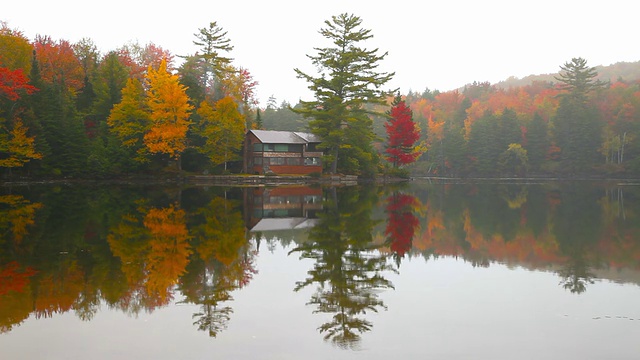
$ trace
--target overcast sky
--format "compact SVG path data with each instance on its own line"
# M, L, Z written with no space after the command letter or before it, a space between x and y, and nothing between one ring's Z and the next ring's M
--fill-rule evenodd
M399 88L402 93L430 88L445 91L454 89L474 81L498 82L511 76L522 77L527 75L558 72L559 66L575 57L584 57L591 66L612 64L621 61L640 61L640 55L637 0L610 0L606 1L574 0L498 1L494 0L426 1L329 0L317 1L270 0L180 1L115 0L100 2L69 0L32 0L27 2L7 1L0 8L0 20L8 22L10 28L19 29L31 40L38 34L75 42L84 37L91 38L103 54L134 40L142 45L152 42L177 55L187 55L197 52L193 34L215 20L225 31L235 49L230 53L235 66L248 69L258 82L257 94L263 106L270 96L274 96L279 104L284 100L295 103L301 98L307 100L312 98L305 82L295 77L294 68L313 73L314 69L305 54L315 54L313 48L327 45L325 40L318 32L333 15L352 13L362 18L364 28L371 29L374 37L364 46L389 53L379 69L397 73L388 88Z

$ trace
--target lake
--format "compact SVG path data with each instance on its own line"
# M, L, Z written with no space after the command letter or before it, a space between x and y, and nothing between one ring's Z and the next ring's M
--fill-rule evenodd
M36 185L0 187L0 359L390 359L639 359L640 343L640 184L608 182L462 183L416 181L400 185L247 187L130 185Z

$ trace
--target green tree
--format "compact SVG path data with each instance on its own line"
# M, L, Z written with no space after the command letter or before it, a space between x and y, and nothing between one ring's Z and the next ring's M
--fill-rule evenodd
M508 147L502 154L501 152L498 162L498 166L501 171L509 174L513 174L521 176L526 175L529 168L529 162L527 154L527 150L522 148L520 144L511 143Z
M106 54L98 66L96 73L96 78L93 85L93 89L96 95L94 106L94 112L99 119L106 119L109 115L114 105L120 103L122 99L122 91L127 84L129 73L126 66L122 63L120 58L116 52L113 51Z
M257 109L254 123L255 125L255 129L261 129L263 128L263 124L261 114L261 110L259 109Z
M214 109L207 101L202 102L197 112L198 113L200 122L195 130L204 139L204 143L199 150L208 157L213 165L224 164L225 171L227 168L227 161L236 160L240 158L239 153L242 147L245 133L245 123L244 118L239 111L236 102L230 97L226 97L216 102Z
M499 135L498 139L500 143L500 151L506 151L508 147L512 144L520 144L522 141L522 133L521 129L516 112L509 108L505 108L502 113L498 118L498 127Z
M141 82L134 78L130 78L127 82L126 86L122 91L122 101L116 104L113 108L107 120L111 133L117 137L123 146L132 150L135 155L136 162L146 162L147 149L144 145L143 140L144 134L148 131L150 124L150 119L149 110L146 104L146 98Z
M487 175L492 174L495 170L500 153L503 151L500 147L499 131L498 122L495 115L488 111L486 111L483 116L474 122L471 126L468 145L470 154L475 158L475 170L481 174Z
M572 173L587 171L598 157L598 150L601 140L601 127L597 110L591 103L589 97L592 92L604 86L602 82L595 80L597 73L595 69L587 66L585 60L581 58L573 58L571 62L565 63L561 68L562 72L556 79L561 82L561 88L566 91L561 95L561 101L554 120L556 144L561 148L561 160L565 168Z
M598 73L594 67L588 67L586 59L580 58L572 58L572 60L560 66L561 70L560 75L554 78L561 83L561 89L567 92L562 96L572 98L580 103L586 104L588 100L589 94L595 90L603 88L606 84L596 79Z
M296 131L305 131L306 127L306 123L301 115L293 111L295 111L287 101L283 101L278 108L271 100L276 100L270 97L270 102L267 105L267 107L261 115L264 129L267 130Z
M49 67L49 71L59 71L62 75L50 75L52 80L48 81L40 76L41 65L35 51L31 71L31 84L41 90L29 97L28 101L35 118L34 124L28 124L28 128L35 130L36 144L36 150L43 155L41 164L44 171L50 174L56 175L77 176L86 173L89 150L89 143L83 122L76 109L74 96L75 90L64 78L64 70L54 65Z
M210 23L208 27L199 29L195 36L197 40L192 41L194 44L200 47L200 52L195 56L199 56L205 64L206 77L204 86L211 91L215 90L217 83L230 64L233 59L222 55L224 53L232 51L233 47L230 43L230 39L227 38L227 33L215 21ZM210 91L208 95L214 95Z
M525 148L527 150L530 166L534 171L539 170L545 158L549 146L548 129L547 123L544 120L537 112L527 127L527 140Z
M368 115L373 112L365 109L367 103L386 104L386 97L392 93L379 89L393 77L393 73L378 72L377 67L387 54L378 55L378 49L370 50L361 47L361 43L373 37L371 30L360 28L362 21L358 16L343 13L325 21L326 27L320 30L320 34L332 42L333 47L315 48L317 55L307 55L319 72L316 76L304 72L296 68L295 71L298 77L306 80L309 84L308 88L315 94L315 101L301 101L301 108L293 110L312 120L309 123L311 131L322 139L321 148L325 149L325 163L329 165L329 173L335 173L339 170L351 173L361 172L366 164L361 163L368 157L362 155L373 151L370 142L374 138L371 121ZM342 163L349 166L359 166L356 168L338 168L340 155L355 157ZM354 145L346 140L357 140L358 145L365 146L355 150Z

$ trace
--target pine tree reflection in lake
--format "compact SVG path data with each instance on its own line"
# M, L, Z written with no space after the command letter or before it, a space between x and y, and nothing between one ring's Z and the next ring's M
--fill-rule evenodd
M116 358L193 359L226 358L241 359L387 359L391 357L453 359L636 359L640 351L640 208L640 186L629 184L557 183L534 184L436 184L415 182L399 187L360 186L336 188L297 186L271 188L171 187L105 187L98 190L76 186L1 188L0 202L0 359L112 359Z

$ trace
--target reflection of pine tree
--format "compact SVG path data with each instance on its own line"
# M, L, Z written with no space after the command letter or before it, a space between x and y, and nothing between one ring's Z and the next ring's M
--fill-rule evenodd
M568 258L567 266L558 273L563 279L560 283L566 289L578 294L586 291L587 284L593 283L594 276L589 270L598 265L598 260L589 255L596 254L593 250L597 243L601 233L601 210L598 204L599 193L597 188L587 184L574 184L570 190L562 191L561 200L554 218L553 231L559 243L561 253Z
M559 271L559 275L563 278L560 283L565 289L569 290L573 293L579 294L586 291L587 284L593 284L595 275L589 271L590 265L583 257L579 256L579 257L571 259L570 263L566 265L563 269Z
M193 314L194 323L200 331L207 331L210 337L216 337L221 332L225 330L233 312L232 306L228 306L228 302L233 301L232 292L246 286L256 272L254 268L254 260L257 253L246 239L244 225L237 203L217 196L205 206L197 210L194 220L199 224L194 227L194 240L196 251L187 269L187 274L181 278L181 290L185 297L184 303L190 303L200 305L200 311Z
M200 260L192 261L187 275L182 278L181 290L185 296L183 303L191 303L200 305L200 312L195 313L191 316L195 320L193 324L198 326L198 330L208 332L209 336L215 337L226 328L233 310L227 303L234 300L231 293L246 286L255 272L253 262L256 252L250 249L248 242L247 246L243 247L242 254L230 264L224 264L212 258L204 261Z
M192 319L195 319L194 325L198 325L198 330L203 331L207 331L210 337L217 337L218 333L226 329L233 310L230 306L221 305L222 303L234 300L230 293L236 288L225 283L226 282L223 276L219 276L215 272L210 274L206 270L202 278L203 282L195 299L188 299L187 301L201 305L201 311L192 315Z
M392 283L383 277L383 273L393 269L384 256L374 253L377 247L372 244L371 230L374 224L371 218L371 209L376 196L369 188L356 191L351 188L339 194L335 188L330 191L332 199L326 202L323 213L319 214L320 224L311 230L309 235L310 241L294 249L290 253L299 252L301 257L316 260L314 268L308 272L310 277L296 284L295 292L314 283L318 283L318 287L308 304L316 306L315 313L333 314L332 319L319 327L320 333L324 333L324 339L342 348L357 348L361 333L372 330L372 323L361 316L368 311L377 312L379 308L386 308L383 302L378 297L376 290L393 287Z

